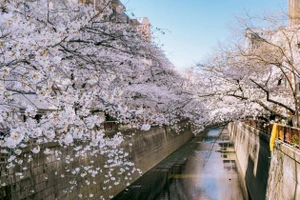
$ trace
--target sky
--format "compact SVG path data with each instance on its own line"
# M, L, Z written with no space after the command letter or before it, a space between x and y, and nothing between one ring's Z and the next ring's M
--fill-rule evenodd
M286 9L288 0L184 0L120 0L126 6L128 14L134 13L135 17L148 17L153 28L157 27L163 30L165 35L156 33L158 40L167 56L177 69L184 69L192 66L206 57L218 43L226 40L230 35L230 29L231 23L235 22L234 15L244 15L246 11L252 15L258 14L262 12L273 12L281 9Z

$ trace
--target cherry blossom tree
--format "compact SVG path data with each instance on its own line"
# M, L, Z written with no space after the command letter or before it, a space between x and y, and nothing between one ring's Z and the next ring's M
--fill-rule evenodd
M28 164L40 153L54 157L58 160L62 159L62 150L48 148L49 144L53 143L63 148L73 147L66 159L66 163L78 162L78 167L74 168L71 164L66 167L66 174L57 174L62 178L69 177L70 185L66 192L74 190L78 184L78 177L85 179L86 184L90 184L88 177L93 179L98 173L104 173L104 177L109 177L105 182L109 188L120 183L123 174L130 174L139 172L127 158L128 154L118 147L124 139L121 133L108 137L100 126L105 120L103 113L113 116L119 123L130 124L143 130L149 130L152 125L173 125L185 116L183 104L191 98L184 97L183 78L175 71L173 66L158 47L151 43L130 24L110 20L113 13L109 0L101 0L96 9L92 6L79 4L68 1L60 1L40 0L36 1L8 0L1 2L0 25L0 115L1 134L0 143L2 154L7 156L7 162L1 165L2 176L1 183L3 187L11 182L8 177L10 169L14 169L17 176L22 179L28 169ZM100 157L105 158L105 163L93 162ZM113 169L121 176L111 178ZM92 158L84 163L80 160L87 157ZM150 66L146 61L152 61Z
M240 117L251 116L258 116L262 117L275 116L280 119L285 119L290 120L294 115L298 124L299 96L299 49L298 51L299 26L286 26L287 16L284 12L276 15L262 15L264 16L238 18L239 25L239 29L235 29L235 32L230 42L220 45L214 53L199 65L203 80L208 79L214 86L215 90L208 92L213 98L218 99L226 105L227 114L233 113L243 113ZM253 28L255 22L258 24L264 24L264 28Z

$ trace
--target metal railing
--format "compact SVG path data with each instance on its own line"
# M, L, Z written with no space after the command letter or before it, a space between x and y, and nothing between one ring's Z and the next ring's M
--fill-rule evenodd
M300 129L295 127L287 126L282 124L278 124L278 139L284 142L285 143L292 145L294 147L299 148L300 146ZM244 123L266 134L271 135L273 124L267 124L267 123L263 121L253 120L245 120Z

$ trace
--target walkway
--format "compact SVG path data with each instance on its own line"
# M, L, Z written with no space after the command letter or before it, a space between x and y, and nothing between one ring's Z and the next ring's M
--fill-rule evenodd
M181 147L155 167L114 198L116 200L240 200L244 199L243 194L237 173L236 158L232 144L229 141L229 137L227 129L212 128L195 137Z

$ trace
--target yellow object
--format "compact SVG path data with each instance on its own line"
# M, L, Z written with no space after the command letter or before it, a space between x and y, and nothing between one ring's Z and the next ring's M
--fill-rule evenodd
M279 124L275 123L274 122L271 134L270 142L269 146L270 144L270 151L273 151L274 149L275 140L278 136L278 125Z
M282 142L283 140L284 142L284 133L282 129L279 131L279 136L278 136Z

